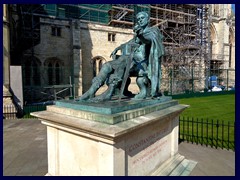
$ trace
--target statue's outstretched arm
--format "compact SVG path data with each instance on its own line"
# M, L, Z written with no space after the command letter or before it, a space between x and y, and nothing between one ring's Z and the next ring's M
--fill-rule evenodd
M120 46L114 49L114 50L110 55L110 57L115 56L113 55L117 55L115 54L119 51L118 50L122 49L122 45L120 45Z
M113 51L110 55L111 58L113 56L116 55L116 52L117 54L118 50L122 50L127 44L131 44L135 42L136 41L135 38L134 36L134 38L125 43L122 44L113 50Z

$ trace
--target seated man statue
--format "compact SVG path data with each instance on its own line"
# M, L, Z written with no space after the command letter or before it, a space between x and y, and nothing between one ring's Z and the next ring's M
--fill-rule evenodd
M161 63L160 59L164 54L164 48L162 42L163 37L157 27L149 27L149 23L150 19L148 14L145 12L141 12L137 14L137 24L134 28L134 38L118 47L111 53L110 57L115 56L118 50L122 50L122 55L104 64L101 69L98 75L92 80L92 84L88 91L83 94L78 100L102 101L106 100L110 100L112 96L115 89L122 83L125 71L129 65L129 76L137 75L137 84L140 90L139 94L138 94L133 98L140 99L145 99L148 95L152 97L156 97L160 96L159 89L160 89ZM108 89L104 93L100 95L95 97L96 91L106 82ZM132 49L130 53L128 53L128 48Z

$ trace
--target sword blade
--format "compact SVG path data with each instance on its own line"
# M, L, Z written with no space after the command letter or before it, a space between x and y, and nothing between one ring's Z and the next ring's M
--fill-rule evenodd
M133 55L134 51L131 51L130 57L129 58L126 64L126 68L124 74L123 80L121 85L120 92L119 96L118 101L120 101L123 95L123 91L124 91L127 80L129 75L131 63L133 58Z

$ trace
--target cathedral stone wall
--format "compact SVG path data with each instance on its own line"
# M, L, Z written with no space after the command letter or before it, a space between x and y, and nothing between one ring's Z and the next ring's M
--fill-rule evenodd
M52 61L52 63L53 67L55 62L59 62L59 63L64 69L68 69L72 68L72 44L71 25L69 21L52 19L45 18L41 18L40 23L41 23L40 28L40 43L34 47L34 56L41 62L40 64L40 68L44 70L44 67L48 67L48 61ZM71 75L69 71L64 71L66 72L65 76L62 76L63 80L62 79L61 84L68 84L69 82L69 76ZM42 84L47 84L48 82L48 77L46 77L46 72L40 75L43 76L41 80L42 80ZM25 56L27 56L31 55L31 49L29 49L25 52ZM60 28L60 34L57 35L57 30L56 28ZM54 30L56 34L54 36L53 33L53 29L51 28L55 28L55 29Z

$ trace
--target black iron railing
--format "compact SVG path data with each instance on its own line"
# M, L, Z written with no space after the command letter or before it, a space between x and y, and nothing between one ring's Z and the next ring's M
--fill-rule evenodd
M235 150L235 122L231 121L202 119L196 118L190 118L180 117L179 120L179 141L185 141L198 144L205 145L213 147L218 148L230 149Z
M3 105L3 118L6 119L16 119L17 111L16 107L13 105Z

